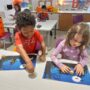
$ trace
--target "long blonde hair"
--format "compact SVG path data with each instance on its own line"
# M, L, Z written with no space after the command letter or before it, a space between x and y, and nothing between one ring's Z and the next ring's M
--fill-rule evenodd
M72 26L69 30L67 34L65 45L70 46L70 40L73 39L76 34L81 34L82 36L82 42L80 46L78 47L80 50L80 54L82 52L84 45L86 47L89 41L89 33L90 35L89 29L89 25L88 24L84 22L79 22L81 23L78 23Z

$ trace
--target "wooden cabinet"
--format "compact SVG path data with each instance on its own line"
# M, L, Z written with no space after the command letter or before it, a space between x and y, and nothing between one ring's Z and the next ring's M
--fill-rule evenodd
M59 25L58 23L59 27L60 30L64 30L67 31L73 24L73 18L72 14L60 14L59 17ZM83 21L86 22L90 22L90 14L83 14Z
M59 17L59 29L62 30L66 30L64 31L68 30L72 25L73 23L72 18L73 20L72 15L73 14L60 14Z
M85 22L90 22L90 14L83 14L83 18Z

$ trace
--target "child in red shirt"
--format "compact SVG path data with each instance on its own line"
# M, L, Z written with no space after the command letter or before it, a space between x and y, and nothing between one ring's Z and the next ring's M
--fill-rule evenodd
M39 20L40 21L44 21L49 20L49 17L48 12L46 6L47 5L42 5L42 12L40 12L37 16ZM50 35L52 36L52 31L50 31Z
M42 5L42 12L38 14L38 17L40 21L48 20L49 18L49 14L48 16L46 5Z
M33 53L35 53L35 49L36 49L37 42L39 42L41 46L42 55L40 56L40 60L43 61L45 61L45 52L46 48L43 38L39 32L39 31L34 29L36 23L35 18L34 16L30 14L23 11L24 12L19 13L16 20L16 23L20 31L15 34L15 42L17 49L17 50L20 54L24 60L26 64L26 69L31 73L35 72L34 71L34 67L31 60L28 55L28 54Z

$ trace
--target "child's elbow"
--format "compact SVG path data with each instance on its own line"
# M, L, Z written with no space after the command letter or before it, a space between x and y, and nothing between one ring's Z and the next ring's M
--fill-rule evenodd
M41 47L45 49L46 51L46 46L44 42L42 42L41 45Z

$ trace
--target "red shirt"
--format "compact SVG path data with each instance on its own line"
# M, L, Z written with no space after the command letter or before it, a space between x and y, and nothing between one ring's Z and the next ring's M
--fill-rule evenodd
M37 42L41 42L40 43L43 41L43 37L42 36L39 32L40 31L34 30L34 33L32 37L30 38L24 37L21 32L17 32L15 36L15 44L18 45L23 45L23 46L27 53L35 53L35 50Z
M49 18L48 13L39 13L38 16L40 20L48 20Z

